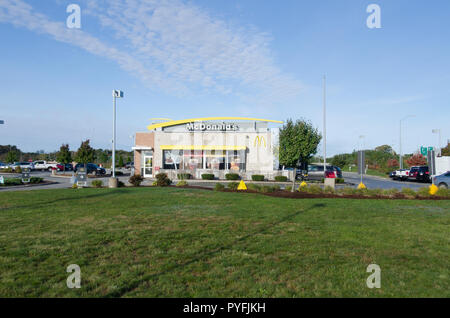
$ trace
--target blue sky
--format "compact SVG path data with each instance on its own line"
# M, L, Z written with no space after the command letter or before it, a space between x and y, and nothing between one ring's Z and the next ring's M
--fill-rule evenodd
M399 119L407 115L417 115L405 122L403 143L405 152L413 152L421 145L437 145L437 136L431 133L432 128L441 128L443 142L450 138L450 64L448 58L450 54L450 1L396 1L324 0L319 1L199 0L188 1L176 0L69 0L0 0L0 119L6 120L6 125L0 126L0 144L16 144L24 151L55 150L64 142L76 150L82 139L90 138L95 147L110 148L112 117L112 88L125 91L125 99L118 101L118 147L124 149L132 145L131 135L137 131L144 131L153 117L166 117L177 119L212 116L246 116L283 120L290 118L306 118L322 130L322 76L326 73L328 84L328 149L330 154L349 152L357 147L360 134L365 136L364 145L368 148L388 143L398 150ZM82 10L82 28L78 30L66 28L66 6L72 3L79 4ZM381 7L381 29L368 29L366 8L373 2Z

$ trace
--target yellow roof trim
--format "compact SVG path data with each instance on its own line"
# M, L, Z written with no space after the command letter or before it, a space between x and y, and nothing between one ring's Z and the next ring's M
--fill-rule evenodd
M148 130L151 130L159 128L167 127L184 124L192 122L212 121L219 120L234 120L253 121L257 121L275 123L283 124L283 122L282 121L263 119L254 118L240 117L209 117L205 118L198 118L181 120L177 120L160 123L147 126Z
M245 150L248 148L245 146L225 146L205 145L162 145L160 146L161 150Z

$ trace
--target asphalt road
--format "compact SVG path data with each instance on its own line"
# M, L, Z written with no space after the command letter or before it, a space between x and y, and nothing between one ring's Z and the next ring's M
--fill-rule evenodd
M0 192L7 191L26 191L31 190L54 189L71 188L70 178L66 177L57 177L53 176L48 172L35 172L32 172L32 176L44 178L47 181L53 182L55 184L33 186L31 187L26 186L4 187L0 187ZM373 189L374 188L388 189L393 188L401 189L407 187L417 190L418 188L430 186L429 184L423 183L404 181L406 182L398 181L394 181L390 179L373 176L365 176L363 179L364 184L369 188ZM346 182L353 184L352 186L356 187L360 182L360 178L358 174L349 172L342 172ZM212 181L190 180L187 182L191 185L213 188L216 182ZM266 182L250 182L262 185L272 185L279 184L282 189L291 184L286 183ZM93 179L89 179L89 184L94 180L102 180L104 185L107 185L109 176ZM129 176L122 176L118 179L126 184L128 182ZM154 181L150 180L145 180L143 185L149 185ZM217 181L225 184L227 181ZM13 175L8 175L8 177L13 177ZM17 175L14 177L19 177L21 175ZM337 185L340 187L343 185Z

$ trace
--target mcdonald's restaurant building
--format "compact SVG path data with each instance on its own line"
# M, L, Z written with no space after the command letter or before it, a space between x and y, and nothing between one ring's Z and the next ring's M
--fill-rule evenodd
M278 161L274 154L274 133L268 124L278 126L283 122L271 120L236 117L214 117L182 120L168 120L148 126L148 131L136 133L134 152L135 172L147 178L152 178L157 174L163 172L168 174L170 178L175 179L177 174L188 173L194 178L201 179L202 174L214 174L217 179L225 179L226 173L238 173L245 179L251 179L252 174L260 174L272 179L281 173L278 169Z

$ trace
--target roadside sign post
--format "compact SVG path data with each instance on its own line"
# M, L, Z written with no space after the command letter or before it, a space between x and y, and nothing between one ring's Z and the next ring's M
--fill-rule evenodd
M79 167L77 173L77 186L80 187L87 187L87 172L86 165Z
M21 178L23 183L30 183L30 178L31 180L30 173L30 168L24 168L22 172L22 178Z
M429 172L431 176L436 175L435 155L435 151L433 150L429 150L428 153L427 159L429 168Z
M361 180L361 186L363 183L363 176L365 173L365 151L361 150L359 151L358 152L358 172L360 176Z

